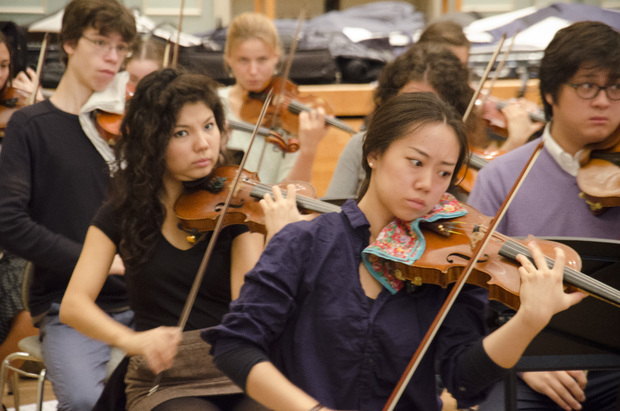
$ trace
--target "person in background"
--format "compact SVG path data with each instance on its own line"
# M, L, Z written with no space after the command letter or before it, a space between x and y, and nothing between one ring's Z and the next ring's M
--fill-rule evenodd
M366 178L358 201L347 200L339 213L322 214L311 221L289 224L274 235L255 267L248 273L239 298L233 302L221 325L203 331L203 337L212 344L215 363L254 399L273 410L377 410L383 407L449 291L431 283L412 289L395 277L387 262L392 255L388 250L405 247L399 226L418 244L423 240L415 235L417 224L422 221L462 214L458 202L444 191L455 181L456 171L464 163L468 148L463 125L455 110L432 93L405 93L392 98L382 104L372 118L364 144ZM535 265L520 254L521 305L516 317L486 338L485 319L486 291L473 285L464 287L396 406L398 410L441 410L442 403L435 389L436 366L460 407L471 406L484 398L486 388L515 364L529 343L555 313L581 301L583 293L565 294L562 287L563 252L557 249L554 269L548 268L538 247L531 243Z
M25 72L21 71L14 77L12 77L13 70L11 57L12 53L11 47L5 35L0 32L0 96L2 95L7 87L14 87L27 93L31 93L34 87L33 79L35 78L36 74L34 70L29 67L27 67ZM44 99L40 89L37 92L36 102Z
M455 22L448 20L442 20L430 24L424 28L416 44L425 44L446 47L456 55L465 68L468 66L469 57L471 45L464 32L462 26Z
M22 302L22 282L26 261L9 252L0 249L0 363L9 354L19 351L18 342L25 337L38 334L38 330L32 325L30 314ZM4 94L5 89L11 84L12 63L10 45L4 34L0 33L0 97ZM30 88L24 91L31 91L33 87L30 83ZM0 138L0 150L1 148L2 138Z
M498 108L498 102L492 97L487 98L481 97L480 102L484 101L484 106L479 109L478 118L485 119L489 124L488 131L482 134L479 143L473 144L479 148L486 148L491 145L490 149L500 149L505 152L509 151L523 144L535 133L540 130L543 124L532 120L529 112L537 111L538 107L535 103L523 98L507 100L502 108ZM423 44L434 46L446 47L456 55L466 68L468 66L471 44L465 34L461 25L451 20L441 20L430 24L423 30L416 44ZM488 142L490 137L494 138Z
M129 79L127 84L128 90L134 90L141 79L152 72L162 68L164 63L165 54L164 45L160 39L149 37L140 42L136 50L131 53L124 64L124 68L129 74Z
M249 98L248 92L262 92L271 82L276 73L279 60L282 51L277 31L272 21L264 15L257 13L244 13L234 18L227 30L224 58L226 64L235 80L235 84L221 89L220 94L227 110L227 119L232 120L242 120L241 113ZM310 181L317 148L319 143L326 133L325 116L323 108L299 114L299 134L300 150L294 153L283 153L277 146L267 143L262 138L252 146L245 168L249 171L258 172L260 181L266 183L275 183L285 180L293 180ZM228 149L244 152L249 148L250 133L233 130L228 143ZM292 135L284 130L284 136L287 140ZM274 94L280 91L274 89Z
M0 247L32 262L35 267L29 297L29 308L35 324L39 327L45 364L60 410L78 410L91 409L103 389L110 349L107 345L85 337L77 331L61 323L58 318L60 303L81 250L89 223L104 198L109 179L108 155L111 150L100 136L89 133L83 120L91 117L83 109L90 99L118 84L117 73L136 36L135 21L131 12L116 0L72 0L65 8L60 35L60 46L66 69L53 95L48 99L17 111L7 125L0 161ZM130 327L134 315L128 308L124 279L119 275L125 272L120 256L111 268L97 302L108 314Z
M614 207L597 216L590 212L588 205L579 198L580 189L576 182L580 153L592 146L618 136L620 128L620 33L604 23L589 21L575 23L557 32L545 51L539 71L540 88L548 123L541 138L537 139L494 160L481 170L468 200L470 204L486 215L495 215L534 150L542 139L544 147L499 224L498 231L509 236L535 235L557 237L576 237L620 240L620 207ZM620 372L571 370L573 371L524 372L517 383L518 410L542 409L549 410L617 410L619 404ZM501 387L497 388L501 391L492 400L481 405L480 410L495 410L503 406ZM511 311L500 305L494 305L499 324L512 315Z

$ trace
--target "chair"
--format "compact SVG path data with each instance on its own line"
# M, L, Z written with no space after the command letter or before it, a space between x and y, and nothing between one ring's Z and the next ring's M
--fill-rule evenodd
M13 371L12 378L12 384L14 397L15 409L19 411L20 404L19 385L19 375L37 379L37 395L36 410L40 411L42 407L46 375L46 370L44 366L44 361L39 336L35 335L24 338L17 344L22 351L13 353L7 356L2 363L0 370L0 405L3 400L5 382L8 382L9 371ZM24 307L28 307L28 297L30 287L34 273L34 265L29 261L24 270L24 276L22 286L22 299ZM119 349L113 347L111 351L111 356L106 368L106 381L126 354ZM43 366L41 371L37 374L23 370L10 364L15 361L28 361L38 363Z
M19 410L20 405L19 382L19 375L37 379L37 395L36 410L40 411L42 408L44 389L44 384L46 377L46 370L43 366L38 374L26 371L12 365L13 361L26 361L38 363L42 365L44 362L39 337L37 335L24 338L17 344L22 351L9 354L2 363L0 370L0 405L3 400L5 382L8 382L9 372L13 370L12 379L12 385L14 397L15 409ZM32 263L28 262L24 270L22 289L22 300L26 309L28 306L28 294L34 271L34 267Z

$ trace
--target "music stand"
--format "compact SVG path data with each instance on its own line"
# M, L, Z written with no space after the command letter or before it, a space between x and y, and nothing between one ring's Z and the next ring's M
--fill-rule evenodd
M516 411L516 373L524 371L540 371L582 369L595 370L610 369L620 369L620 308L590 296L578 304L554 316L546 328L530 344L522 357L505 380L505 410ZM538 237L565 244L577 251L582 260L582 272L617 289L620 289L620 241L567 237Z

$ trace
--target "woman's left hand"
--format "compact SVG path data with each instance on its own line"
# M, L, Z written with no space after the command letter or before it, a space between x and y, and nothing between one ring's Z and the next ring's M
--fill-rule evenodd
M325 121L325 111L323 107L318 107L320 108L306 112L301 112L299 115L299 133L298 137L300 142L300 150L302 150L314 153L316 150L320 142L327 133L328 127Z
M296 200L296 189L294 184L288 184L286 199L283 195L281 189L277 186L272 187L272 194L265 194L263 199L258 201L264 213L265 219L265 224L267 231L267 238L269 239L282 228L289 223L299 221L303 219L297 207Z
M541 330L545 327L553 315L568 308L582 300L587 295L581 292L565 293L563 285L563 273L565 262L565 255L562 249L555 247L555 262L553 267L549 268L542 252L535 240L530 240L527 245L532 255L534 263L522 255L518 255L517 259L522 265L519 269L521 280L520 296L521 304L519 309L533 326Z
M28 93L32 93L34 88L34 84L33 80L36 76L36 72L32 69L28 67L25 72L21 72L14 78L12 82L12 86ZM41 92L41 87L37 90L36 101L42 101L44 98Z

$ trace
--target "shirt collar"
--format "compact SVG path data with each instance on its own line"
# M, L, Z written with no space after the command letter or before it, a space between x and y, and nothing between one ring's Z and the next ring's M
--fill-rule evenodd
M545 146L552 157L561 168L572 176L577 176L577 173L580 167L579 158L580 158L581 150L573 156L564 150L562 148L553 138L550 133L551 123L548 123L545 127L542 138Z
M352 227L356 229L363 227L369 228L370 224L364 214L358 206L357 202L352 199L348 199L342 206L342 211L349 221Z

